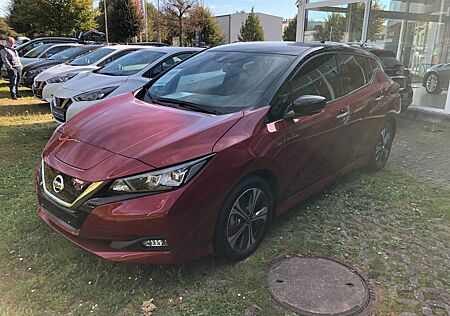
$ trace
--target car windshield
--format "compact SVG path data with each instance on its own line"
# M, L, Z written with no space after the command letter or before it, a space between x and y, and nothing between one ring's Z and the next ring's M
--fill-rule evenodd
M83 46L81 46L79 47L69 48L69 49L61 51L62 52L57 53L49 58L49 60L68 60L72 59L77 56L86 52L90 49Z
M46 50L54 44L43 44L33 49L23 56L23 57L28 58L36 58L40 55Z
M150 64L164 55L164 53L153 51L145 50L141 50L129 54L122 57L108 64L103 68L98 71L99 74L115 76L129 76L135 74Z
M108 55L115 50L111 48L101 48L84 55L77 58L70 62L69 65L76 66L85 66L90 65L98 61Z
M382 63L385 68L386 69L399 68L403 68L403 65L394 57L380 57L380 59L382 62Z
M247 52L233 52L207 51L189 59L170 70L153 83L147 90L145 101L159 103L163 101L173 103L195 105L213 113L231 113L255 105L279 74L294 60L295 56Z

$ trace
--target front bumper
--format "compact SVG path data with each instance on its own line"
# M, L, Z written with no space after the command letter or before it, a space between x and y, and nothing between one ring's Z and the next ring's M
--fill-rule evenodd
M117 197L107 198L96 198L88 195L78 207L70 209L61 205L44 192L39 170L36 176L35 188L39 203L38 214L44 222L66 238L82 248L98 256L111 261L162 264L177 264L196 259L208 255L213 251L212 240L215 219L217 214L204 205L205 200L198 199L193 202L192 195L192 189L189 189L190 183L176 190L138 197L118 200ZM149 239L164 239L168 242L166 247L144 248L141 242ZM117 244L130 244L118 249ZM218 207L208 203L213 209ZM214 202L218 201L214 196Z

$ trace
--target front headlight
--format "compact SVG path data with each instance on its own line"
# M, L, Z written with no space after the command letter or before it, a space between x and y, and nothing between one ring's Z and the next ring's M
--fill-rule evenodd
M205 165L214 154L202 158L175 166L159 170L152 171L144 174L129 177L116 180L111 184L110 189L112 192L121 193L131 193L154 192L171 190L181 186L193 178Z
M116 89L117 89L118 85L113 87L109 87L100 89L99 90L91 91L75 96L73 99L78 102L85 101L92 101L99 100L104 98Z
M65 82L69 80L77 75L76 73L71 73L61 76L54 77L47 80L48 83L60 83Z
M35 76L39 74L45 70L46 70L50 67L42 67L44 68L40 68L33 70L31 70L26 73L29 76Z

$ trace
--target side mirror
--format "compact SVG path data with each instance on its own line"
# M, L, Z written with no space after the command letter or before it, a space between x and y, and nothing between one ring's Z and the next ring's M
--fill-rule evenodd
M296 115L300 115L303 116L316 114L322 112L326 105L326 98L321 96L315 95L303 95L296 99L293 103L292 109Z

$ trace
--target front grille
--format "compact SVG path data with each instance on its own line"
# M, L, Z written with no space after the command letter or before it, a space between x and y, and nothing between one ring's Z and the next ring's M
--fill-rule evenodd
M33 87L33 93L36 98L42 99L42 93L44 86L45 88L46 82L47 81L35 81Z
M401 88L405 88L406 86L406 78L404 77L392 77L392 80L400 85Z
M51 167L47 164L43 162L43 169L44 177L43 181L45 188L47 192L63 202L62 205L69 206L74 203L77 198L82 194L91 183L92 182L84 182L63 173Z
M72 100L69 98L60 98L54 97L52 100L51 107L53 116L58 120L64 122L66 121L66 112L68 108L72 103Z

